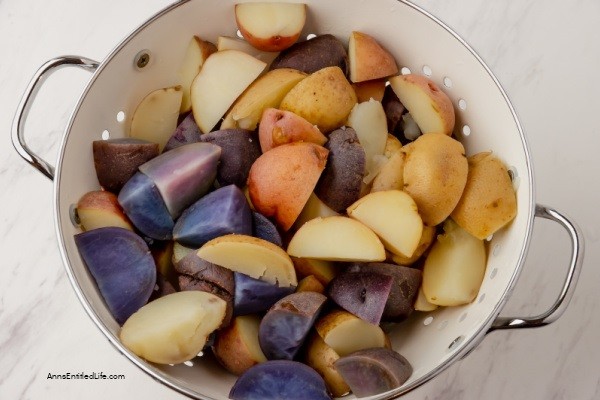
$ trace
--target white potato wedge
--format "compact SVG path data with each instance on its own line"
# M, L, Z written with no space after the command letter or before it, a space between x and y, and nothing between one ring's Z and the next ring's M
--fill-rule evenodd
M251 84L248 88L236 101L225 117L220 127L222 129L239 128L251 130L255 130L262 116L263 111L268 108L277 108L287 93L299 82L306 77L305 73L292 69L282 68L269 71Z
M371 193L360 199L350 206L347 210L349 216L363 223L375 232L379 237L388 251L408 257L412 256L419 243L422 235L423 223L414 200L407 194L399 190L390 190Z
M155 143L159 143L159 151L162 151L166 143L176 129L183 95L183 91L181 86L175 86L156 90L148 94L138 105L133 115L130 130L129 136L134 138L146 140Z
M439 306L436 305L429 302L426 297L423 291L422 286L419 290L417 297L415 301L414 308L416 311L427 312L436 310Z
M345 356L355 351L370 348L381 347L385 347L386 343L386 336L382 329L377 325L371 324L344 310L335 310L318 319L315 325L315 329L324 342L329 346L341 357Z
M208 336L220 326L225 316L226 302L217 296L210 293L199 291L185 291L167 295L151 302L141 308L126 321L121 330L119 336L122 343L135 354L151 362L163 364L174 364L181 363L196 357L206 344Z
M408 110L410 114L420 129L424 133L442 133L447 135L451 135L455 124L455 112L450 98L430 79L424 76L412 74L394 76L389 79L392 89L402 103Z
M240 272L257 279L261 279L273 284L277 284L282 287L298 285L293 262L286 252L279 247L265 240L245 235L232 234L219 237L208 242L197 251L198 257L236 272Z
M404 185L403 175L405 158L406 158L406 153L401 150L398 150L390 157L387 163L385 163L374 179L371 189L371 192L376 192L390 190L402 190Z
M267 51L280 51L289 47L297 41L304 26L306 18L306 5L301 3L267 2L253 2L251 3L241 3L235 5L235 15L237 25L245 39L254 47L260 50Z
M313 193L312 193L309 198L304 207L302 211L296 220L293 227L296 229L298 229L305 223L315 218L322 217L327 217L340 215L330 208L324 203Z
M438 235L437 241L433 245L425 261L423 272L422 288L428 302L440 306L456 306L470 303L476 298L485 274L486 264L486 255L485 246L482 240L476 238L461 228L449 218L444 224L444 235Z
M393 263L404 266L408 266L414 264L427 250L433 243L437 232L437 227L433 227L425 225L423 227L422 234L419 243L412 256L408 257L401 255L395 254L391 254L391 259Z
M291 239L287 251L290 256L335 261L383 261L386 257L383 245L375 233L359 221L343 216L333 216L324 218L315 218L305 223Z
M199 73L194 80L191 87L191 96L194 119L203 133L210 132L229 108L243 91L261 74L265 67L265 63L245 53L235 50L227 50L214 53L208 57Z
M254 57L268 64L269 64L276 58L279 53L277 52L267 52L259 50L255 48L245 40L227 36L219 36L217 39L217 47L218 51L231 50L236 50L241 51Z
M365 150L366 162L366 172L364 182L370 184L382 166L377 164L377 156L383 156L388 136L386 115L381 103L375 100L370 100L355 105L348 118L347 124L356 131L359 141Z
M327 345L317 333L312 333L308 340L306 347L306 355L305 357L307 365L316 370L324 379L328 389L335 397L340 397L350 392L350 389L333 365L340 357L331 347Z
M212 43L202 40L198 36L194 36L190 41L186 51L182 65L180 68L179 73L180 82L183 92L180 113L185 113L191 111L192 107L190 92L191 84L199 72L206 59L213 53L217 51L216 46Z

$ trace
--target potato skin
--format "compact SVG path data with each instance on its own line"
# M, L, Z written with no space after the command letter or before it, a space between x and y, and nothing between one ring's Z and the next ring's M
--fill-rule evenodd
M259 316L254 315L249 315L235 317L229 326L216 332L214 344L212 345L213 353L219 362L230 372L239 376L247 370L258 363L266 361L266 357L259 351L260 347L258 343L258 329L260 322ZM246 335L257 335L250 340L256 339L254 343L246 343L244 340L244 330L251 330L251 332L246 332ZM248 345L257 347L251 350Z
M247 181L250 199L256 210L265 216L274 219L283 230L287 231L298 217L311 194L326 164L329 151L324 148L313 143L301 142L295 142L273 148L262 155L252 164Z
M468 170L468 165L464 147L460 142L442 133L426 133L404 148L407 154L404 166L404 189L415 201L424 223L429 226L437 225L446 219L451 213L460 199L467 180Z
M469 170L466 185L461 198L451 215L452 219L465 230L479 239L483 240L510 222L516 216L517 208L516 195L507 170L503 162L490 152L482 152L468 158Z
M362 180L365 172L366 160L365 152L354 129L350 128L338 129L330 133L329 140L324 147L329 150L329 155L328 162L315 189L315 193L319 199L336 212L342 212L359 198L362 185Z
M104 189L113 193L118 194L120 190L124 185L137 171L138 167L153 158L159 155L159 145L145 140L129 138L115 139L93 141L93 151L94 163L98 179L100 184Z
M310 75L299 83L285 96L280 105L280 109L294 112L319 128L323 133L327 133L343 125L357 101L356 93L338 66L324 68Z
M310 74L327 67L336 66L340 68L346 76L348 72L348 56L343 43L334 36L330 34L325 34L306 41L296 43L279 54L270 65L270 69L285 68L292 68Z

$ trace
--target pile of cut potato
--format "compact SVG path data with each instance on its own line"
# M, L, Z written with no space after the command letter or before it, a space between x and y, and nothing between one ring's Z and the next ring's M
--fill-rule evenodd
M242 37L191 38L173 87L150 89L131 117L128 137L93 142L94 163L100 188L83 195L76 206L82 229L75 237L76 245L115 320L122 325L120 339L133 353L152 363L174 364L188 361L209 350L226 370L239 376L229 395L233 399L327 399L352 393L361 398L400 387L412 374L410 362L391 348L389 339L380 326L381 322L401 323L414 312L471 303L476 297L486 269L486 238L507 225L517 215L516 196L505 164L490 151L467 156L463 144L454 137L455 113L451 99L429 77L400 73L394 56L366 32L352 32L348 39L324 33L305 41L299 40L308 15L305 3L238 3L233 11Z

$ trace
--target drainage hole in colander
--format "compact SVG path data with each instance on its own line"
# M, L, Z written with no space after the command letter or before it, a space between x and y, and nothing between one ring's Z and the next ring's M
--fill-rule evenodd
M467 101L461 98L462 99L459 99L458 105L461 110L466 110L467 106Z
M101 135L102 139L104 140L108 140L110 137L110 132L108 130L104 130Z
M462 129L462 132L465 137L466 137L470 136L471 132L471 130L470 126L466 125L464 125Z
M400 72L401 72L402 75L407 75L411 73L411 70L407 67L402 67Z
M496 277L498 270L499 269L495 268L491 271L490 275L490 279L494 279Z
M423 325L427 326L431 324L432 323L434 318L431 316L427 317L423 322Z
M478 303L482 303L485 299L486 295L487 294L483 293L479 296Z
M446 320L442 322L439 327L438 330L442 331L443 330L447 327L448 323L448 321Z
M492 252L493 256L497 256L499 254L500 250L500 245L498 244L496 244L493 248Z
M313 33L311 33L307 35L306 39L309 40L315 38L317 35Z
M77 228L79 227L81 222L78 213L76 204L71 204L69 210L69 215L72 225Z
M464 340L464 336L460 335L462 336L459 336L451 342L448 348L449 350L453 350Z
M431 76L432 74L432 70L428 65L424 65L422 68L423 73L427 76Z
M119 111L116 116L116 118L117 122L121 123L125 121L125 112L123 111Z
M188 360L189 361L185 361L184 364L189 367L193 367L194 365L192 361Z
M452 86L452 80L448 77L444 77L443 82L444 86L448 88L451 88Z
M466 312L462 314L459 319L459 322L463 322L466 318L468 314L468 312L467 314Z

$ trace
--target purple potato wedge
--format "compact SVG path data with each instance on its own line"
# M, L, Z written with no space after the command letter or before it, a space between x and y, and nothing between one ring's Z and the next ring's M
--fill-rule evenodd
M252 211L253 225L253 236L270 242L283 248L283 242L280 234L273 222L263 215L257 212Z
M127 216L138 230L148 237L158 240L170 240L172 237L172 230L174 225L174 221L169 213L158 189L152 180L142 173L138 172L127 182L120 192L118 197L118 201Z
M216 177L217 167L221 153L221 147L208 143L191 143L177 148L162 154L139 167L139 170L153 181L158 189L171 216L175 219L188 207L209 191Z
M253 278L243 273L235 272L234 274L235 288L233 309L235 315L243 315L259 313L266 311L282 298L294 292L295 287L281 287L262 280Z
M414 310L414 303L418 294L422 279L422 272L418 269L385 263L355 263L347 268L347 272L372 272L384 274L392 276L394 280L383 313L382 320L390 322L400 322L406 319Z
M226 313L220 328L228 326L233 315L234 281L233 271L199 258L195 252L191 252L175 264L175 269L179 273L178 282L181 291L187 291L194 290L207 292L215 295L226 301Z
M193 113L190 112L178 125L172 136L168 140L163 150L163 153L176 148L187 144L196 143L201 141L201 132L193 117Z
M349 70L348 56L343 43L334 36L330 34L326 34L317 36L309 40L296 43L280 53L273 61L270 65L269 69L286 68L292 68L310 74L326 67L337 66L347 75Z
M214 144L221 147L222 151L216 179L220 186L225 186L234 184L240 188L245 187L250 169L255 160L262 154L257 134L251 131L243 129L225 129L207 133L201 136L201 141Z
M253 366L239 377L229 393L229 397L234 400L332 400L327 392L324 380L318 373L311 368L299 362L284 360L277 360L264 362Z
M289 295L281 299L271 307L262 320L259 329L259 342L262 350L267 359L274 360L278 359L293 360L318 316L327 298L323 295L315 292L297 292Z
M103 227L75 235L74 240L82 259L97 283L100 292L117 323L122 324L134 313L147 303L154 289L157 276L154 260L147 245L138 235L127 229L115 227Z
M343 212L360 197L366 163L366 156L363 148L354 129L347 127L343 129L336 129L328 135L329 139L325 146L329 153L327 164L315 188L315 193L319 199L336 212Z
M229 234L237 234L252 235L252 214L246 198L242 191L236 185L230 185L218 189L203 197L185 210L175 224L173 230L173 239L187 247L199 248L207 242L217 237Z
M339 359L334 364L335 368L340 374L357 397L365 397L383 393L401 386L412 374L413 370L411 364L404 357L393 350L385 348L371 348L357 351Z
M92 142L94 163L98 180L101 186L107 191L117 194L125 184L138 170L139 166L159 155L159 145L145 140L130 138L120 138L116 139L102 140Z
M345 272L335 277L330 283L328 290L329 297L337 304L344 309L369 323L377 325L379 324L387 302L394 279L392 276L375 272Z

